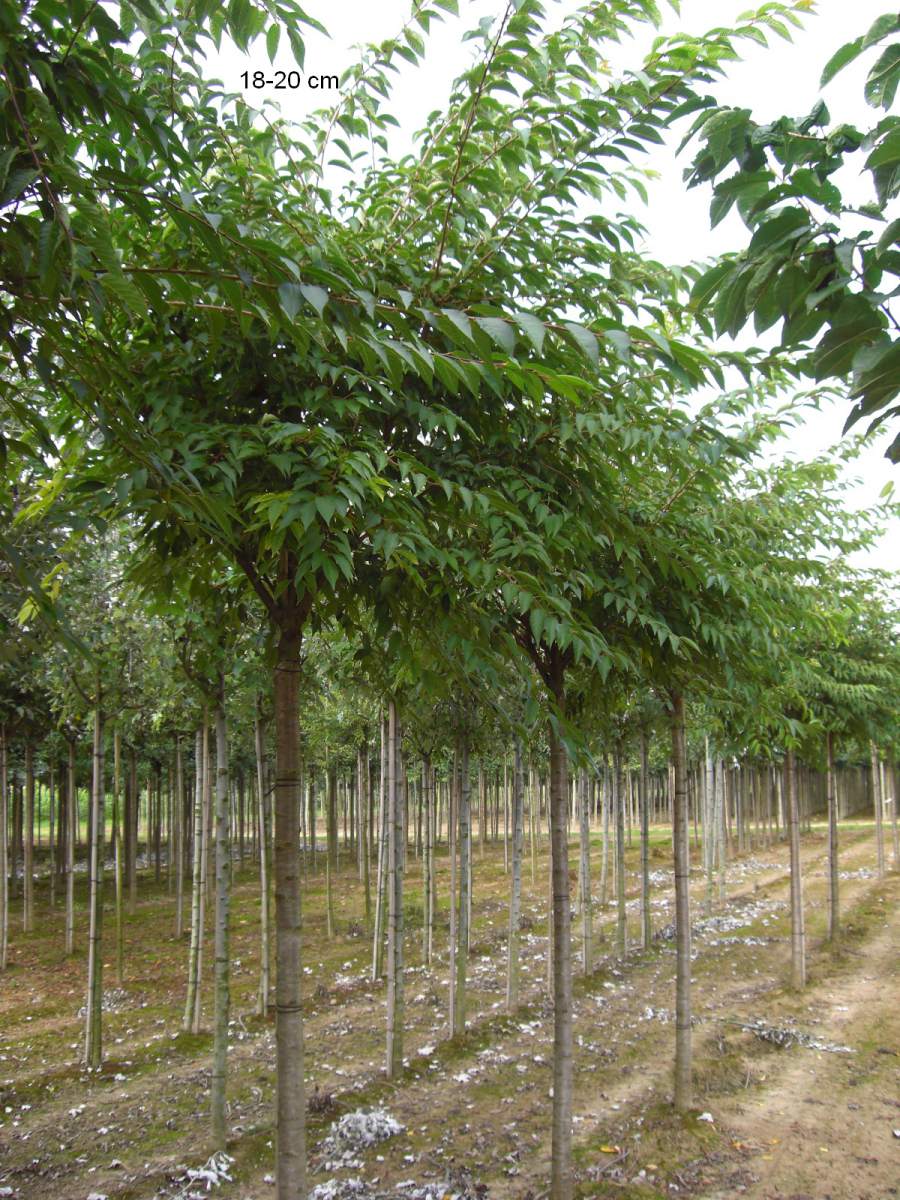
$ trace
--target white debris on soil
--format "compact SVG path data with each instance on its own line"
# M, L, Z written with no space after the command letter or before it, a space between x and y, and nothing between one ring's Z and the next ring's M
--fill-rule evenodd
M129 1006L130 998L127 992L119 987L103 991L101 1007L103 1013L113 1013L118 1012ZM86 1009L84 1005L78 1012L78 1017L83 1018L86 1014Z
M309 1200L366 1200L373 1195L372 1189L368 1183L356 1177L342 1179L330 1179L325 1183L317 1185L309 1192Z
M224 1183L232 1183L232 1177L229 1172L234 1162L234 1158L221 1151L217 1151L199 1168L185 1168L175 1182L175 1191L171 1194L175 1200L202 1200L213 1187L218 1188Z
M404 1131L404 1127L382 1107L367 1111L362 1109L346 1114L332 1125L329 1133L319 1146L319 1150L325 1157L324 1170L332 1170L361 1167L362 1163L358 1156L360 1152Z
M797 1029L789 1027L774 1027L760 1020L751 1022L743 1023L740 1027L746 1032L751 1033L759 1039L781 1048L786 1048L795 1045L827 1052L851 1054L855 1052L852 1048L818 1039Z
M656 1020L662 1023L670 1023L674 1018L672 1011L666 1008L655 1008L651 1006L646 1006L643 1012L641 1019L647 1021Z

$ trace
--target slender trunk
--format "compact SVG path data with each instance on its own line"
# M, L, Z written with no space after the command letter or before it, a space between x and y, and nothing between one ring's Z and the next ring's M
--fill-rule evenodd
M828 864L829 886L828 921L828 940L835 944L839 941L840 933L839 902L839 868L837 807L835 789L835 781L833 735L829 730L825 735L827 808L828 824Z
M449 794L448 817L448 837L450 868L450 919L448 961L449 1003L449 1024L451 1037L456 1032L456 961L458 950L458 914L456 898L457 864L457 818L459 803L460 777L459 752L458 745L454 753Z
M458 832L460 863L459 876L459 910L457 927L458 941L455 967L456 985L455 1020L455 1033L464 1033L466 1026L466 992L470 921L471 858L472 854L471 819L471 793L470 784L468 736L464 733L460 740L460 774L458 824Z
M615 805L616 829L616 881L617 903L617 950L620 957L624 957L627 952L627 925L625 863L625 830L624 826L625 806L625 791L621 749L617 745L614 751Z
M224 697L224 678L220 675L218 689L218 701L215 713L216 775L215 808L216 829L215 852L214 984L214 1043L211 1088L211 1121L213 1150L224 1150L226 1145L226 1085L228 1030L230 999L229 920L230 900L231 846L229 826L229 777L227 731Z
M521 741L517 737L515 742L512 787L512 836L511 859L512 864L509 921L507 977L507 1010L512 1013L518 1005L519 997L520 958L519 950L521 913L521 880L524 839L523 805L524 779Z
M875 824L876 846L876 858L878 877L883 878L885 874L885 851L883 821L883 802L878 752L874 742L870 742L870 756L872 792Z
M33 747L29 739L25 744L25 795L24 818L23 889L23 932L32 932L34 925L34 836L35 814L35 785L33 751Z
M365 922L367 930L371 924L371 895L370 874L369 823L368 815L370 802L368 753L365 741L358 748L357 768L360 818L358 833L360 841L360 851L365 907Z
M421 806L424 823L423 864L423 958L426 964L431 964L434 920L432 901L433 895L432 873L433 869L433 772L430 755L423 755L422 768Z
M257 793L258 851L260 875L260 976L258 998L258 1014L264 1016L267 1011L270 990L269 905L268 845L265 795L264 750L262 723L257 700L254 724L254 742L256 762Z
M196 986L191 1024L191 1032L200 1033L201 1019L203 958L208 883L209 860L211 792L208 712L204 705L201 735L201 748L202 770L200 779L201 791L198 800L200 819L199 840L200 848L197 947L196 972Z
M896 767L887 767L885 774L891 781L891 786L889 790L889 797L891 816L892 842L893 869L900 869L900 831L898 831L898 802L896 782Z
M175 737L175 793L172 803L171 819L173 824L175 859L175 897L176 901L175 922L175 936L179 939L183 936L184 914L184 863L185 857L183 808L184 810L184 785L183 760L180 736Z
M9 903L7 838L8 832L7 742L5 725L0 727L0 971L6 969L8 957L8 923Z
M385 915L385 894L387 870L388 834L388 815L386 794L388 770L388 739L387 722L382 718L380 722L380 752L379 815L378 822L379 828L375 918L373 938L373 958L372 977L373 981L380 978L383 970Z
M590 861L589 792L587 771L583 769L579 772L578 783L579 825L580 843L580 870L579 875L581 906L582 934L582 963L584 975L589 975L593 968L592 943L592 907Z
M113 737L113 780L112 803L112 834L114 847L115 896L116 966L116 975L118 986L122 985L124 970L124 937L123 914L124 893L122 868L123 864L121 825L119 799L120 793L121 746L119 729L115 727Z
M608 899L609 847L610 803L610 793L608 767L604 753L604 766L603 777L601 781L602 829L601 887L601 907L605 909Z
M646 732L642 727L639 737L640 766L638 783L639 789L641 876L641 911L642 945L644 950L650 949L652 942L652 920L650 904L649 833L649 799L648 756Z
M104 739L101 692L98 683L96 705L94 712L93 769L91 812L89 939L85 1030L84 1063L90 1069L99 1069L102 1059L102 911L104 804Z
M66 906L65 949L68 956L74 954L74 907L75 851L78 810L75 764L75 743L69 740L68 745L67 778L67 815L69 826L66 847Z
M395 1078L402 1072L404 1008L403 985L403 850L404 827L398 776L399 760L399 735L396 702L390 698L388 705L387 789L388 831L388 934L387 957L387 1027L386 1072L389 1079Z
M300 793L300 727L299 698L301 637L299 604L291 583L281 605L287 610L282 623L273 682L276 744L275 820L276 1015L276 1112L277 1146L276 1200L301 1200L306 1194L306 1164L304 1058L301 995L301 867L298 840Z
M553 721L547 723L550 755L549 797L553 899L552 942L553 954L553 995L554 1013L551 1171L550 1200L570 1200L573 1188L572 1147L573 1062L572 1057L572 993L569 872L567 832L567 775L566 752ZM558 706L562 709L564 700L562 667L557 661L554 692Z
M56 790L56 775L55 766L51 763L49 769L49 804L48 823L49 827L48 850L49 896L50 907L54 909L56 902L56 840L57 818Z
M789 830L790 869L791 929L791 979L793 988L803 988L806 982L806 954L800 850L800 834L796 764L793 751L787 750L785 757L787 819Z
M714 764L707 736L705 742L704 812L704 866L706 879L705 898L705 907L707 915L711 914L713 904L714 882L715 849L717 824L715 818L715 787Z
M691 924L689 882L690 862L688 798L687 793L684 706L682 695L676 693L672 698L671 732L674 775L673 792L674 869L675 881L676 967L676 1043L674 1085L674 1104L678 1111L689 1110L692 1103L691 963Z
M202 889L201 871L202 857L203 732L198 728L195 737L195 779L194 824L192 856L192 894L190 936L187 979L187 991L183 1025L185 1032L192 1029L199 988L199 968L201 929L200 924L200 908Z

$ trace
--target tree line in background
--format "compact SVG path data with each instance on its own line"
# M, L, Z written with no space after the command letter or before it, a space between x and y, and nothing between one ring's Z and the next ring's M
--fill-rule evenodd
M470 34L479 51L406 155L391 154L390 87L399 62L424 63L430 26L456 11L454 0L414 3L406 25L345 73L341 99L297 128L255 112L199 73L203 47L228 35L245 50L263 36L271 58L284 31L299 59L307 16L292 0L174 5L36 2L3 16L2 169L3 626L0 696L4 752L1 853L22 860L23 923L33 921L37 760L53 797L51 885L70 894L84 815L89 849L85 1063L101 1062L105 852L112 847L118 963L122 912L138 888L139 796L145 794L144 839L154 872L165 866L188 947L185 1025L200 1022L206 907L212 910L214 994L213 1143L224 1140L232 841L255 850L261 881L262 1003L274 992L278 1200L305 1195L301 895L321 815L330 880L344 832L372 898L374 970L388 977L387 1074L399 1073L403 1058L404 859L418 847L424 908L435 916L435 844L450 843L453 1030L463 1029L474 837L506 830L511 871L509 1003L516 1001L517 890L525 846L546 832L552 849L550 969L554 1014L552 1197L571 1195L572 947L568 834L579 834L583 960L591 962L590 827L600 814L605 859L615 861L620 950L627 943L622 866L627 829L664 815L673 825L677 940L675 1105L691 1106L689 821L699 821L711 903L732 842L749 838L748 820L786 830L791 849L793 982L805 982L798 761L824 768L832 852L832 936L838 937L836 762L868 762L883 867L883 820L897 744L896 582L848 563L879 536L894 506L850 512L841 479L859 444L809 462L777 457L779 434L851 373L858 413L887 413L896 386L888 283L898 264L886 207L897 191L894 117L885 117L867 142L877 197L865 215L883 231L837 242L846 208L831 178L854 137L823 132L826 113L766 133L718 108L708 90L747 41L785 34L808 4L767 4L729 29L657 39L637 69L612 69L607 57L635 26L659 17L651 0L590 4L558 20L536 0L512 0ZM711 181L734 161L737 174L716 184L714 219L734 201L754 232L747 254L706 267L668 267L644 255L632 200L644 196L653 147L689 115L701 140L693 178ZM737 332L752 314L760 331L782 320L781 349L722 350L712 326ZM869 102L889 109L900 69L892 42L870 75ZM878 47L898 30L886 17L854 51ZM269 884L274 884L274 987L269 982ZM90 727L89 810L77 806Z

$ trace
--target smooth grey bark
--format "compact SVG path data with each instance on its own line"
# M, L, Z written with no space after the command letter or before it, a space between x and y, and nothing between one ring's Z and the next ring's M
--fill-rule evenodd
M459 751L460 773L458 820L458 832L460 861L459 874L459 910L457 926L457 948L455 964L455 1016L454 1033L464 1033L466 1025L466 990L470 919L471 849L471 828L468 736L464 733L461 738Z
M716 807L718 823L718 834L717 838L718 854L718 899L720 904L725 903L727 888L727 860L728 850L726 804L727 800L725 764L723 760L719 760L716 767Z
M49 767L49 809L48 818L49 830L48 853L49 888L49 899L50 907L54 909L56 902L56 880L57 874L56 859L57 855L56 834L57 816L56 793L56 776L55 767L52 762Z
M683 697L678 692L672 696L671 726L673 778L673 819L676 949L676 1047L674 1077L674 1102L676 1110L684 1111L692 1107L691 955L691 925L689 885L690 865L689 825L684 708Z
M104 806L104 735L101 691L98 683L94 713L93 768L91 803L90 879L89 888L89 933L85 1027L84 1062L89 1069L99 1069L102 1059L102 917Z
M114 847L116 976L118 985L122 985L124 970L124 928L123 915L124 897L122 838L121 829L120 794L121 744L119 728L115 728L113 735L113 779L112 802L112 836Z
M382 718L380 722L380 775L378 829L378 851L375 916L373 939L373 957L372 976L373 982L381 977L384 964L384 937L386 918L385 890L387 885L388 853L388 808L386 795L388 770L388 732L386 719Z
M457 815L459 803L460 777L459 750L458 744L454 753L448 801L448 846L450 866L450 918L448 960L449 1006L449 1018L450 1036L456 1032L456 961L458 949L458 914L456 898L457 864Z
M649 829L649 804L648 753L646 731L641 727L639 734L639 752L640 762L638 782L639 792L640 843L641 909L642 946L644 950L650 949L652 942L652 917L650 905Z
M366 929L370 927L372 914L370 874L369 817L369 808L371 801L369 785L368 745L364 742L358 747L357 762L357 787L359 799L359 823L358 832L364 893Z
M301 605L291 582L280 601L280 630L273 684L275 723L276 770L275 783L275 821L276 1017L276 1200L303 1200L306 1194L306 1146L303 1025L302 1021L301 868L298 834L301 796L300 779L300 730L299 689L301 670Z
M195 783L194 824L192 862L192 894L186 1001L183 1019L183 1030L188 1031L193 1029L199 989L200 951L202 933L201 928L202 867L203 751L203 731L199 727L195 736Z
M878 876L883 879L885 872L885 850L883 820L883 800L877 747L873 740L870 744L870 761L872 792L875 824L876 846L876 861Z
M386 1072L390 1080L401 1074L403 1063L404 1002L403 987L403 845L404 831L398 784L399 750L399 734L396 702L391 698L388 704L388 771L387 792L388 814L388 935L387 958L387 1027Z
M616 864L617 922L617 950L620 957L624 957L627 952L627 921L625 877L625 791L621 748L617 745L614 751L614 793L616 828Z
M25 789L24 823L23 882L23 932L32 932L34 927L34 852L35 796L34 756L32 742L28 739L25 743L24 754Z
M578 776L578 800L580 849L579 872L580 898L582 933L582 967L584 975L589 975L593 968L592 941L592 908L590 858L589 793L587 770L582 768Z
M216 834L215 849L214 977L214 1041L211 1086L211 1121L213 1150L224 1150L226 1145L226 1098L228 1027L230 1004L230 960L229 956L230 922L231 843L229 825L229 774L227 728L224 697L224 681L220 674L215 716L216 772L215 807Z
M565 748L551 720L547 725L550 756L549 797L553 901L552 925L554 1030L553 1037L553 1080L550 1200L570 1200L573 1191L572 1150L573 1063L572 1056L572 982L567 808L568 792ZM558 666L553 680L557 704L563 708L562 668Z
M183 936L184 920L184 878L185 870L184 821L183 817L184 803L184 782L183 759L180 734L175 736L175 794L173 798L172 812L175 858L175 936L179 939Z
M8 880L8 834L7 739L5 726L0 726L0 970L6 970L8 955L9 889Z
M828 940L837 944L840 934L839 892L839 859L837 813L837 804L835 786L833 734L828 730L825 735L827 812L828 826L828 872L829 882L828 905Z
M524 798L524 779L521 741L517 738L515 742L512 787L512 810L511 881L507 963L507 986L506 1005L509 1012L515 1011L519 1001L521 897L521 883L524 836L523 804Z
M602 834L601 880L600 884L601 892L601 907L605 909L608 900L609 852L610 802L611 798L610 793L608 765L604 754L603 777L601 781Z
M790 867L791 935L791 981L794 988L803 988L806 983L806 954L805 925L803 905L797 775L794 753L790 749L785 753L786 799L787 818L789 833Z
M707 914L711 913L713 905L714 881L717 823L715 816L715 786L714 763L707 735L704 742L705 758L705 767L703 797L704 801L703 817L704 837L705 900L705 907Z
M270 919L269 890L269 855L265 792L264 751L262 722L257 699L254 721L254 744L256 764L258 843L258 852L260 876L260 974L258 994L258 1013L263 1017L267 1012L270 990L270 955L269 932Z
M70 956L74 953L74 884L75 850L78 815L78 805L76 781L75 744L71 739L68 743L67 772L67 808L68 834L66 844L66 859L65 863L66 885L65 953Z
M430 754L424 754L422 762L421 806L424 824L422 853L423 915L423 958L426 964L431 964L432 958L434 922L433 837L433 823L434 801L433 792L434 778Z

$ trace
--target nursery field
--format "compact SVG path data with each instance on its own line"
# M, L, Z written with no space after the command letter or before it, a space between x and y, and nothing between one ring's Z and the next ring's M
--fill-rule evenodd
M586 978L578 968L580 922L574 921L574 1186L579 1196L877 1200L897 1195L900 1178L900 875L876 876L873 826L851 821L841 826L842 941L837 951L825 943L827 882L825 833L815 826L802 840L809 962L808 985L801 993L790 988L788 857L784 843L757 848L729 864L726 898L707 911L698 858L692 867L695 1108L681 1115L671 1107L675 962L670 833L651 829L653 946L616 956L614 905L594 891L595 970ZM324 853L303 879L303 987L310 1179L319 1197L512 1197L541 1200L549 1174L553 1018L547 970L548 849L544 838L534 874L523 864L521 1007L505 1012L508 882L501 845L475 851L466 1034L449 1038L446 899L439 907L433 964L422 964L421 865L409 851L405 884L405 1070L390 1082L384 1072L385 986L371 981L371 950L354 863L344 862L334 880L334 936L327 937ZM212 988L203 980L203 1032L182 1033L187 942L173 937L173 897L142 871L137 914L125 920L125 972L119 985L110 948L104 957L104 1065L93 1073L81 1066L86 947L81 932L72 958L63 956L63 910L48 908L44 880L37 885L35 933L20 934L12 907L9 967L0 990L0 1195L18 1200L129 1200L210 1194L252 1200L274 1196L274 1018L257 1016L259 899L256 872L234 870L227 1154L203 1176L208 1144ZM629 940L639 941L637 846L627 851ZM437 895L445 899L450 878L445 846L436 851Z

